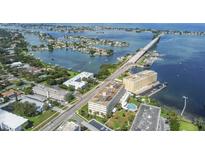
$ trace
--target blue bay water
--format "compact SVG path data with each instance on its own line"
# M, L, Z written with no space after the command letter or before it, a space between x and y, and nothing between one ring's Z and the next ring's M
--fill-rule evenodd
M204 98L205 90L205 45L204 47L205 38L196 36L168 36L163 36L158 45L157 49L163 56L162 60L157 62L153 65L152 69L159 73L159 80L168 82L168 88L155 96L158 99L166 105L175 107L182 110L184 104L182 96L188 96L188 101L186 111L192 113L205 117L205 96Z
M183 101L182 96L184 95L189 97L186 112L201 116L205 118L205 44L205 37L199 36L184 36L164 35L161 39L156 49L162 55L162 59L153 64L152 69L157 71L159 80L163 82L168 82L168 87L163 91L154 96L157 99L163 104L174 107L180 110L183 108ZM125 55L129 53L134 53L137 49L142 47L150 41L152 37L152 33L137 33L123 32L105 31L104 34L93 32L78 33L72 35L84 35L90 37L96 37L106 39L110 39L126 41L130 43L129 48L114 48L114 53L111 57L102 56L90 57L89 55L70 50L61 49L57 49L52 52L43 51L41 52L31 52L37 57L48 63L56 64L67 68L71 68L77 71L88 71L97 73L101 64L106 63L117 63L117 58ZM136 28L144 28L180 30L197 31L205 31L205 24L66 24L69 25L102 26L100 25L106 26ZM65 34L58 32L51 32L52 35L59 38ZM34 38L27 38L29 42L37 43Z
M69 50L63 49L56 49L52 52L46 51L36 52L32 52L34 55L48 63L55 64L78 71L87 71L95 73L97 73L101 64L110 63L115 63L117 62L117 58L120 57L127 55L127 54L136 52L136 48L137 49L144 46L150 41L152 37L152 33L137 33L121 32L121 33L114 31L105 31L105 33L104 34L100 34L95 32L88 32L80 34L74 34L77 35L84 35L90 37L94 37L104 39L109 39L121 41L126 41L129 43L129 47L122 48L112 47L113 48L110 48L114 50L114 54L111 56L99 56L91 57L90 55L68 49ZM56 33L52 33L54 36L58 37L62 37L63 34Z

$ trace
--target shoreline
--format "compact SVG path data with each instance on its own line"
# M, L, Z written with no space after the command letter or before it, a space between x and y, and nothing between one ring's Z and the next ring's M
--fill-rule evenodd
M189 120L193 122L194 119L197 118L201 117L201 118L205 119L205 117L203 117L199 115L192 113L191 113L185 111L183 116L181 117L185 117L184 118ZM180 117L181 110L175 107L166 105L162 103L157 99L155 100L159 101L159 102L162 107L168 108L170 111L175 111ZM41 62L45 63L43 64L49 64L47 65L54 66L55 68L56 64L54 64L43 62L45 61L40 58L38 58L33 55L31 55L35 58L41 60ZM74 70L74 69L61 66L58 65L58 67L60 67L74 72L78 72L80 71ZM112 64L117 64L118 62L114 63ZM153 98L154 94L153 96L150 97ZM31 53L31 51L28 52ZM102 63L101 65L103 65ZM99 73L99 70L98 71Z
M184 116L179 115L181 114L181 110L176 108L177 107L169 106L164 104L159 101L161 107L163 107L171 111L173 111L177 113L178 115L184 118L193 122L194 122L194 119L197 118L201 118L205 119L205 117L202 117L193 113L187 112L185 111L183 115ZM154 99L158 101L158 100L154 98Z

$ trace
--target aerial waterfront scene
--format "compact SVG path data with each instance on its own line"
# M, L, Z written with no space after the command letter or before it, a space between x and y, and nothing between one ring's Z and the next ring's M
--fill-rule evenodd
M205 85L205 48L204 44L205 38L205 24L165 24L151 23L147 24L121 23L97 23L80 23L76 24L62 23L25 24L17 23L2 23L0 26L0 130L13 131L205 131L205 101L204 97Z

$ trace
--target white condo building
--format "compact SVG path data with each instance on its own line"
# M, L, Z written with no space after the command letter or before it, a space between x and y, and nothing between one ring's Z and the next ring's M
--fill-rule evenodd
M112 112L113 109L116 104L119 103L119 102L125 91L121 84L116 82L115 82L108 85L100 92L88 102L88 110L90 114L96 114L98 116L102 117L107 115Z
M94 74L89 72L81 72L81 73L70 79L63 83L63 84L67 86L72 86L76 88L74 89L79 89L84 87L87 83L87 82L82 80L85 78L86 79L95 77L94 76Z

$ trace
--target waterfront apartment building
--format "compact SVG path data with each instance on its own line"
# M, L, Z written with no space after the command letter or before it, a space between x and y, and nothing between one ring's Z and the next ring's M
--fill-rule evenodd
M127 77L123 78L123 83L125 87L125 89L132 93L136 94L137 95L147 90L148 90L159 83L157 80L157 72L150 70L147 70L140 72L136 74L131 75Z
M98 116L102 117L106 116L111 113L115 105L118 103L125 92L125 90L121 84L117 82L113 82L113 83L108 84L104 89L91 99L88 103L88 108L89 114L96 114Z
M56 89L42 85L38 84L39 85L34 86L32 90L33 90L33 93L39 95L43 96L47 98L53 99L61 103L61 104L65 104L66 102L65 98L68 93L69 92L67 92L64 90L58 89L60 90Z

